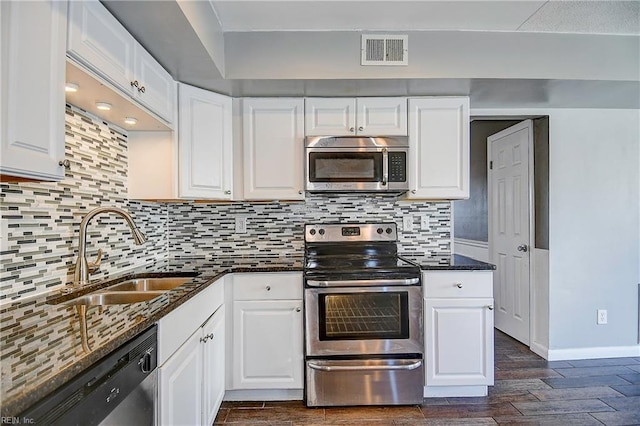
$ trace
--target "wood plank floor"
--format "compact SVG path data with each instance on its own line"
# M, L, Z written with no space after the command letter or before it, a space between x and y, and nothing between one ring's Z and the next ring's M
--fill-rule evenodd
M289 425L372 425L486 425L493 424L516 425L640 425L640 357L607 359L547 362L513 339L496 330L495 341L495 386L490 387L489 396L472 398L428 398L419 406L388 407L306 408L301 401L275 402L224 402L215 421L215 425Z

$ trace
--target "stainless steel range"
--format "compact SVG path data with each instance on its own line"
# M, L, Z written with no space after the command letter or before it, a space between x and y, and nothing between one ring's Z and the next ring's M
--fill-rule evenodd
M394 223L361 224L309 224L305 226L305 370L306 374L305 399L307 406L417 404L422 403L424 382L423 359L423 302L419 267L397 255L397 229Z

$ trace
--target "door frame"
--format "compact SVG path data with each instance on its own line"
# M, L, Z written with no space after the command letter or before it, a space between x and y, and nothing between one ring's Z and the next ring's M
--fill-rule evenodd
M535 220L534 163L534 144L533 122L531 117L526 117L521 119L516 116L509 119L520 119L520 123L515 124L514 126L520 125L524 121L530 120L528 144L528 181L527 190L529 231L528 240L529 266L528 277L529 275L529 323L528 325L529 331L528 345L531 349L534 334L533 325L536 322L533 320L534 310L534 293L533 288L534 282L535 258L534 254L535 244ZM493 194L490 165L492 160L492 155L491 144L487 142L487 176L488 228L488 240L489 258L490 262L494 262L493 255L494 242L493 225L493 215L496 213L492 211L493 201ZM501 131L508 130L510 127Z

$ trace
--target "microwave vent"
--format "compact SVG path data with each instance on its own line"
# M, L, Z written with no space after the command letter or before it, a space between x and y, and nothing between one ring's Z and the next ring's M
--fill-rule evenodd
M404 66L408 65L408 35L362 35L361 56L361 65L365 66L376 65L389 65Z

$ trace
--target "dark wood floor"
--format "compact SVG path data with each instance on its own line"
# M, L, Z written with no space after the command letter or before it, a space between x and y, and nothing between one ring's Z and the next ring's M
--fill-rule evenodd
M489 388L489 396L473 398L427 398L421 406L342 408L305 408L301 401L277 402L224 402L216 419L215 425L372 425L485 425L492 424L535 425L640 425L640 357L590 360L548 362L533 353L525 346L496 330L495 343L495 386Z

